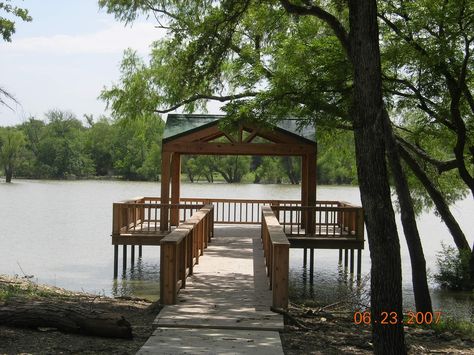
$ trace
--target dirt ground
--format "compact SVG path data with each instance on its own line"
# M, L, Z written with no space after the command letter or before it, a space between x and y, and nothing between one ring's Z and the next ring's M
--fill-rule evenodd
M160 309L158 305L145 300L131 299L116 299L74 292L47 286L32 285L28 280L8 278L0 275L0 307L8 303L8 297L5 297L5 290L15 286L15 299L23 297L24 301L46 298L62 302L66 299L68 303L87 304L90 309L121 314L131 323L133 331L133 340L114 339L63 333L51 328L28 329L0 326L0 354L135 354L153 332L152 323ZM293 305L287 314L285 330L280 332L285 354L372 354L372 347L369 326L355 325L349 313L331 313L315 309ZM410 354L474 354L474 341L453 333L436 333L433 329L405 328Z

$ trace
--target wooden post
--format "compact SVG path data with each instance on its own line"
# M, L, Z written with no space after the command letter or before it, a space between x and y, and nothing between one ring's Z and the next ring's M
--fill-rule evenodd
M131 245L131 266L133 269L135 262L135 245Z
M314 249L312 248L310 248L310 277L313 278L314 270Z
M308 160L306 155L305 155L301 157L301 205L303 206L307 206L308 204ZM301 214L301 228L305 229L306 231L306 219L307 211L302 211Z
M172 157L171 166L171 204L179 204L180 196L180 184L181 162L181 155L178 153L173 153ZM170 218L170 222L171 226L179 226L179 208L174 208L170 210L171 215Z
M127 266L127 245L123 245L123 277L125 277L126 270Z
M357 270L357 280L360 281L361 277L361 273L362 255L362 250L360 249L358 249Z
M342 264L343 255L342 257L343 254L342 253L342 249L339 249L339 261L338 259L339 264Z
M306 267L307 265L307 248L304 248L303 255L303 267Z
M177 300L177 247L176 243L172 243L162 242L160 246L161 251L160 264L160 303L164 305L168 305L175 304Z
M347 270L348 264L348 249L344 249L344 266L345 270Z
M119 247L118 245L114 245L114 279L117 279L118 275L118 259Z
M142 245L139 245L139 258L142 258Z
M169 204L170 186L170 162L171 154L167 152L162 152L162 157L161 188L161 204L167 205ZM160 231L167 231L168 229L169 207L162 207L160 210Z
M354 272L354 249L351 248L350 251L350 273L353 274Z
M307 155L308 167L308 206L316 206L316 153ZM315 214L310 212L307 217L308 219L307 224L308 228L307 233L310 234L314 234L315 230Z
M273 263L272 261L273 267L272 280L273 308L288 308L288 303L289 293L288 286L289 264L289 243L287 244L275 244L273 247Z

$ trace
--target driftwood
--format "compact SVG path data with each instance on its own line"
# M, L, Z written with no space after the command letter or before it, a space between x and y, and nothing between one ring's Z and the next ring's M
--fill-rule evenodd
M28 328L55 328L61 331L69 333L76 333L106 337L121 338L132 339L132 331L130 323L121 315L113 313L106 313L97 311L85 306L81 306L65 303L55 303L44 301L39 301L23 302L14 301L4 304L0 304L0 325Z

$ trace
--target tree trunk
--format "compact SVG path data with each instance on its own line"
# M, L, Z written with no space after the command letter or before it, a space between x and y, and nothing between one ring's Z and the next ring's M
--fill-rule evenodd
M460 250L470 250L471 254L470 261L470 281L473 288L474 288L474 247L471 249L465 235L454 217L450 211L449 207L441 193L434 185L429 178L416 161L404 147L399 144L400 154L405 161L423 185L430 196L435 205L437 210L443 221L448 228L459 251Z
M381 324L383 314L395 312L399 321L403 319L402 306L401 269L400 248L391 197L385 158L383 119L383 109L380 57L377 20L377 6L375 0L368 1L352 0L349 3L350 39L350 55L354 72L354 94L351 115L354 120L354 130L358 177L368 236L371 260L371 307L374 350L376 354L406 354L403 326L400 322L392 325Z
M428 285L426 269L426 263L417 225L416 219L407 179L400 162L400 157L388 113L384 109L384 122L386 151L390 166L394 179L401 212L401 220L409 252L412 269L412 281L416 307L417 312L432 312L432 305Z
M435 186L413 157L405 149L402 145L399 145L399 151L401 156L425 188L435 205L437 210L450 232L456 245L459 250L471 250L468 242L462 230L454 217L451 213L449 207L441 193Z
M133 337L130 323L122 316L117 314L98 312L87 307L82 307L71 305L40 301L34 301L29 303L19 302L10 302L4 305L0 306L0 325L29 328L48 327L55 328L61 331L71 333L78 333L97 336L131 339Z
M6 183L11 183L12 179L13 171L11 167L10 166L6 166L5 169L5 173Z

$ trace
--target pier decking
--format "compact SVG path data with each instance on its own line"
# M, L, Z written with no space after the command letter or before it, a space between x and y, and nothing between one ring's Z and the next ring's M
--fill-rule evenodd
M155 323L158 327L138 354L162 353L167 354L225 353L240 354L283 354L278 330L283 330L283 320L281 315L271 312L272 296L267 278L259 227L255 226L238 227L234 226L220 226L215 228L215 235L199 262L194 268L193 275L189 277L185 288L178 294L176 304L165 306L156 319Z

